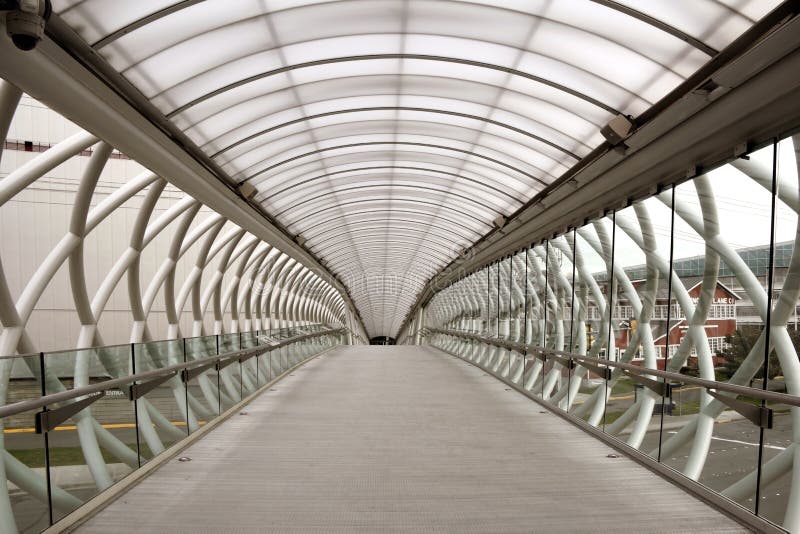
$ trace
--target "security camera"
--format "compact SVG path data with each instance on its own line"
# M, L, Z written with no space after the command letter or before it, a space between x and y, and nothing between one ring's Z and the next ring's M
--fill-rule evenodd
M17 6L9 11L6 16L6 30L16 47L24 51L32 50L43 37L46 20L49 18L52 9L50 0L18 0Z

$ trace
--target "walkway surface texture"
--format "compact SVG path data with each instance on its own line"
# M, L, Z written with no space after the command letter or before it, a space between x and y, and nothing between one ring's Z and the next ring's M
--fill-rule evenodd
M192 462L170 461L83 525L79 532L521 532L743 532L738 524L627 458L606 458L612 449L469 364L429 347L355 347L334 350L306 364L252 402L244 415L236 415L183 452Z

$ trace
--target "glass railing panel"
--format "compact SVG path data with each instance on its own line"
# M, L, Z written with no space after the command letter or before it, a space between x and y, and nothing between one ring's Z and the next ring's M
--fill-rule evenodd
M68 350L48 353L44 355L45 386L46 395L69 389L98 383L109 379L127 376L132 372L131 363L131 344L94 348Z
M536 368L536 358L531 354L525 354L522 359L523 371L517 383L521 387L527 391L531 390L534 379L534 375Z
M24 534L40 532L50 525L50 513L46 488L47 484L45 441L45 436L35 432L35 418L37 410L32 410L0 419L0 450L6 450L11 456L6 458L6 488L14 517L0 518L0 522L8 522L9 524L0 523L0 530L11 530L10 524L15 524L17 531ZM36 399L42 396L43 390L41 380L40 354L0 357L0 368L4 368L10 375L0 405Z
M497 337L497 264L490 264L482 270L480 274L482 290L480 298L484 301L484 313L483 336L492 338Z
M241 337L239 333L228 333L219 335L219 353L223 354L240 350L241 346Z
M477 352L477 357L475 361L480 368L485 368L489 361L494 351L494 347L492 345L485 343L480 343Z
M205 393L206 404L210 409L209 402L216 399L219 404L216 414L223 412L241 400L241 384L238 378L238 362L227 366L217 372L213 367L201 376L206 377L198 379L198 384L203 384L206 389L215 393ZM211 335L185 339L185 346L187 361L200 360L221 354L222 350L219 346L221 336ZM236 366L235 373L231 368ZM219 363L224 366L224 361Z
M194 417L190 418L191 425L187 427L187 392L181 379L180 372L176 372L174 376L164 382L155 377L152 390L146 384L149 380L141 380L137 383L148 389L136 402L137 416L139 420L139 433L138 438L140 456L147 461L187 435L196 426ZM136 374L144 373L184 363L184 341L180 339L135 344L133 348Z
M729 406L719 406L723 410L714 420L709 442L709 449L699 481L716 492L721 493L745 474L758 471L760 427ZM706 413L711 413L708 419L719 411L713 407L719 402L712 399L708 401L708 408L703 409L704 403L701 395L701 406L698 421ZM734 501L751 511L755 512L755 503L747 498L735 498ZM738 396L736 401L753 406L760 406L761 402L757 398ZM705 435L699 432L696 439L701 440ZM702 422L698 428L702 428Z
M232 401L239 402L246 396L247 387L244 378L243 370L244 364L238 361L233 361L227 365L220 371L220 375L223 385L223 389L229 392ZM223 402L223 412L232 406ZM225 362L221 362L221 365L225 365ZM249 383L249 379L246 381Z
M800 414L800 408L790 406L785 404L769 402L767 406L773 410L773 428L764 430L764 442L758 504L758 515L779 525L783 523L788 507L788 500L792 491L792 456L796 457L796 443L792 438L797 419ZM749 503L755 499L755 488L754 473L742 474L741 478L724 490L728 496L740 502L744 500Z
M73 506L54 509L55 521L125 476L139 466L137 447L134 403L129 401L127 385L49 406L48 410L53 414L54 422L48 433L48 449L51 484L72 495L74 500L67 499ZM131 345L63 351L44 355L44 371L45 391L47 395L70 389L99 384L113 378L128 377L132 369ZM69 410L56 420L54 415L63 410ZM78 412L70 414L73 408Z
M82 504L138 468L140 461L137 451L136 429L133 405L128 399L126 390L115 389L109 391L98 400L62 422L48 433L48 447L52 485L70 493ZM83 397L48 408L53 409L64 408L73 403L80 403ZM63 508L54 510L55 522L71 510Z
M282 373L286 371L289 367L288 362L288 346L283 346L275 350L277 356L277 360L279 364L280 372Z
M14 517L0 517L0 530L13 531L6 523L15 524L17 533L26 534L39 533L50 525L50 508L48 503L45 435L35 433L34 422L37 409L0 419L0 448L8 452L10 456L5 458L6 488ZM56 496L55 502L59 509L58 516L68 513L81 504L81 500L59 486L54 492ZM10 394L17 400L27 400L18 396L26 387L15 387L12 380ZM60 475L64 469L58 469L56 475ZM41 395L33 395L37 398Z
M280 367L280 360L279 355L277 349L272 349L267 355L267 359L270 371L269 375L271 380L278 376L281 372Z
M187 384L187 389L189 405L189 410L193 420L190 430L194 430L196 424L198 428L210 421L221 413L220 388L219 374L215 366L207 366L201 373L190 373L193 375ZM217 355L217 336L201 336L203 337L185 338L184 347L187 362L206 359Z
M259 371L260 373L259 364L259 359L255 356L244 360L241 364L241 370L240 370L242 379L243 393L246 396L256 390L260 382Z
M513 383L517 385L521 385L521 378L523 374L525 361L524 357L520 352L512 351L508 361L508 371L506 378Z
M635 448L647 453L659 446L659 435L661 412L659 393L635 381L633 377L617 371L612 373L612 377L608 384L601 385L604 391L608 386L608 397L605 408L605 416L603 420L605 432ZM596 414L600 407L595 405L592 410Z
M671 397L668 382L663 379L653 378L657 384L655 390L646 387L641 390L647 395L652 396L654 404L652 416L647 426L645 434L638 448L641 452L650 456L657 461L660 457L660 450L662 441L664 438L664 424L674 409L674 404Z
M597 360L597 365L601 365L606 356L610 331L609 318L609 299L608 282L610 275L612 249L610 240L611 224L607 217L577 229L571 239L574 249L574 294L573 298L574 320L571 326L572 350L577 354ZM571 383L571 400L570 413L596 426L601 425L606 385L603 371L579 364L573 371Z
M186 355L186 361L193 361L211 357L220 354L218 347L218 341L217 336L213 335L204 336L188 338L184 338Z
M716 492L721 492L745 474L755 470L758 466L759 434L758 427L741 417L738 413L710 397L704 388L688 383L672 383L672 409L665 412L661 449L661 462L700 482ZM754 501L744 498L735 501L754 512Z
M497 352L497 357L495 363L492 368L493 373L502 378L507 378L510 372L511 358L512 356L511 351L505 348L500 348Z
M269 358L269 352L264 352L253 359L256 361L256 366L258 381L258 387L262 386L271 380L271 370Z
M250 393L266 382L262 358L258 357L253 357L246 361L243 367L247 380L245 389ZM254 331L250 332L244 332L240 334L241 347L243 350L257 347L259 343L257 332Z
M321 347L322 339L311 339L309 340L305 340L299 343L299 349L300 349L298 358L297 363L305 361L316 353Z
M136 431L134 404L129 401L127 385L91 396L96 400L60 422L47 434L52 483L71 493L81 504L125 476L138 466ZM98 348L80 349L44 354L44 371L45 391L47 395L62 391L101 383L113 378L119 378L130 375L132 368L131 345L122 345ZM83 397L63 402L56 406L48 406L49 410L67 409L89 397ZM54 521L58 519L70 510L54 510Z
M478 343L477 341L470 339L465 341L464 350L465 350L464 357L469 361L474 361L476 350Z
M522 250L510 258L510 280L509 285L510 289L509 306L509 340L520 343L525 342L526 328L526 307L529 303L529 299L527 295L526 264L526 251Z
M223 413L242 400L243 396L243 388L241 380L241 365L238 361L230 362L224 361L220 364L226 366L219 371L220 388L221 394L221 412Z
M543 399L545 375L549 372L550 367L549 363L546 359L542 359L539 355L535 353L528 354L532 359L530 375L527 381L529 391L538 398Z
M566 394L568 382L570 378L570 370L565 367L564 364L558 362L555 358L548 356L542 367L542 373L538 384L534 390L535 394L554 406L564 408L566 405Z
M531 328L530 343L536 347L546 347L548 326L547 295L545 273L545 248L542 244L529 248L527 257L528 269L529 300L531 301L529 324Z
M207 424L219 415L221 409L219 395L219 374L214 366L210 366L197 373L192 373L189 380L186 384L186 388L189 411L190 431L192 432Z
M248 332L243 332L240 334L241 338L241 348L246 349L255 347L259 345L258 335L258 331L252 331Z
M499 292L497 306L498 304L498 317L499 325L497 334L499 338L505 339L509 339L511 334L511 291L513 266L510 258L505 258L497 264L498 274L497 283ZM501 371L505 374L506 368Z
M606 382L603 375L594 370L588 369L580 365L578 365L572 379L573 380L572 387L574 392L569 410L571 414L585 421L591 422L594 426L598 426L602 419L606 386Z
M299 341L297 342L291 343L285 347L286 358L286 362L287 368L290 368L296 364L300 360L302 356L303 342Z

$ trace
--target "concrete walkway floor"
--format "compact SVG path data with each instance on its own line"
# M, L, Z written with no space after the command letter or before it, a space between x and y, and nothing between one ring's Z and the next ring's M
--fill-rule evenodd
M82 533L321 532L442 532L465 533L531 532L742 532L742 526L625 457L609 458L610 448L472 366L430 347L356 347L333 350L299 369L248 405L245 415L236 415L183 452L192 462L170 461L78 529Z

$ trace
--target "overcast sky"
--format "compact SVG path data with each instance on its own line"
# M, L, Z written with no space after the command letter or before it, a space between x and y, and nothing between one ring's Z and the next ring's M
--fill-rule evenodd
M727 242L737 249L769 244L771 195L769 191L729 164L708 173L717 204L721 234ZM657 239L658 252L665 258L669 257L670 211L667 205L658 198L649 198L645 202L652 220ZM704 255L704 240L686 223L676 216L675 227L676 237L674 255L676 259ZM778 158L779 178L784 187L798 188L797 164L791 139L786 139L779 144ZM644 254L625 233L618 229L616 235L615 261L624 266L639 265L645 262ZM782 202L778 201L776 211L777 216L776 235L777 242L794 240L797 223L796 214ZM676 201L691 205L699 214L699 204L693 182L687 182L676 188ZM604 268L599 256L589 249L585 242L579 239L579 245L584 253L585 260L594 272ZM751 155L751 159L772 167L772 147L767 147ZM619 217L636 218L632 207L620 212Z

